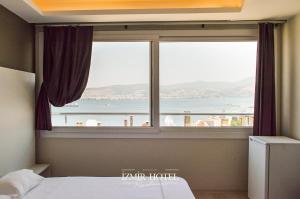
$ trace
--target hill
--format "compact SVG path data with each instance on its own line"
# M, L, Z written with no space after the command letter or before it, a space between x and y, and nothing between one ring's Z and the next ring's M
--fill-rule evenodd
M220 97L242 97L253 96L254 92L254 78L248 78L239 81L233 82L216 82L198 81L194 82L177 84L169 85L165 85L160 87L160 94L161 98L197 98ZM149 98L149 89L147 89L148 85L144 84L132 84L130 85L117 85L105 87L93 88L87 88L83 94L82 99L145 99Z

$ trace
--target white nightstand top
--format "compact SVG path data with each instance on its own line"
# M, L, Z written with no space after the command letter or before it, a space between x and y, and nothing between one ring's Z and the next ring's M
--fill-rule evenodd
M251 141L251 139L262 144L300 144L300 141L298 140L297 140L283 136L250 136L249 138Z
M36 164L34 165L30 168L30 169L34 171L34 173L39 174L43 173L43 172L49 168L51 166L48 164Z

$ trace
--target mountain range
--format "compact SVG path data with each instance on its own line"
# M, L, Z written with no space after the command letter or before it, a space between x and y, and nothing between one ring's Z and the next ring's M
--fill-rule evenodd
M231 82L217 82L199 81L169 85L160 86L160 98L198 98L221 97L247 97L253 96L254 92L255 85L253 76L239 81ZM81 99L149 99L149 85L145 84L131 84L129 85L116 85L104 87L92 88L86 88Z

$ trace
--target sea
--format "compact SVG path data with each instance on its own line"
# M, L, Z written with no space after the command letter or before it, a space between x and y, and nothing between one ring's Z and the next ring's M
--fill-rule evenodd
M151 105L149 100L141 99L116 99L112 100L108 99L81 99L63 107L51 107L52 115L52 120L53 126L76 126L80 125L87 126L124 126L125 124L130 125L130 121L132 118L132 126L140 126L151 123L150 110ZM221 113L233 113L235 114L248 113L252 114L254 110L254 101L253 97L211 97L207 98L184 98L160 99L160 114L161 112L160 121L161 126L184 126L184 115L188 113L197 113L201 114L210 113L214 113L217 115ZM199 120L208 118L208 115L192 115L191 118L193 122ZM171 113L182 113L182 115L174 115Z

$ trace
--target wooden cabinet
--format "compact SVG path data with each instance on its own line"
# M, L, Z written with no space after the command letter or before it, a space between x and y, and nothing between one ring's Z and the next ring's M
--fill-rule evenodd
M248 184L248 197L251 199L300 199L300 141L281 136L275 137L259 137L251 136L249 139L249 161Z

